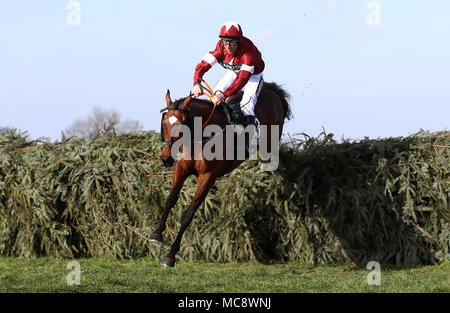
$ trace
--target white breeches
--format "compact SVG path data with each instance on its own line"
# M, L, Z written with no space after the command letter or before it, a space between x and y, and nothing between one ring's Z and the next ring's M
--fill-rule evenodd
M242 99L240 103L242 112L246 115L255 116L254 110L257 100L258 92L261 90L258 90L259 84L262 83L263 73L260 73L256 75L252 75L246 85L242 89L244 93ZM213 89L214 92L219 91L217 90L225 91L229 88L238 75L231 70L227 70L227 71L224 75L218 82Z

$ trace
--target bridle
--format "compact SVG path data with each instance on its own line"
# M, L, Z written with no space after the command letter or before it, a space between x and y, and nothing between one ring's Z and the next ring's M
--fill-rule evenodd
M166 107L162 109L161 108L160 113L162 113L160 139L163 143L163 147L167 146L170 147L173 145L174 141L172 140L165 140L164 137L163 121L167 112L166 111L174 110L175 111L180 111L184 113L186 117L185 125L186 125L192 130L192 122L193 122L192 118L193 114L188 107L187 109L172 108ZM207 86L205 87L200 82L200 86L207 97L211 99L214 95L213 89L209 86L205 80L201 79L201 81ZM217 105L215 104L207 120L203 123L202 128L204 128L210 121L213 115ZM216 136L213 136L206 140L201 141L203 142L207 141L211 139ZM223 127L222 132L225 131ZM221 90L220 92L224 93Z
M185 125L186 125L190 128L191 128L192 120L192 113L189 109L169 108L167 107L160 110L161 114L162 112L161 124L160 139L162 143L163 141L163 147L168 145L169 149L173 144L175 142L171 139L169 140L164 140L164 134L163 121L167 112L164 111L180 111L184 113L186 117L186 120Z

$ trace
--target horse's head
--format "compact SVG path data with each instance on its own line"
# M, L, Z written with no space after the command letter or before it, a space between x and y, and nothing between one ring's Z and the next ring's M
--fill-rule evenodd
M173 143L177 141L181 136L173 136L173 129L177 126L184 125L189 122L189 111L188 113L189 104L191 100L191 96L187 97L184 99L173 102L170 97L170 93L167 89L166 99L167 107L161 111L167 111L162 114L161 127L161 139L164 143L164 144L161 156L161 160L166 167L170 167L174 164L174 160L172 156L172 152L171 150Z

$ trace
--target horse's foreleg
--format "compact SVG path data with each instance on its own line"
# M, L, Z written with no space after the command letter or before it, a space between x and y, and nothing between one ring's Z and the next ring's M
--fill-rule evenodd
M178 199L180 191L182 187L184 182L189 175L188 171L184 170L177 162L174 172L173 177L173 181L171 190L167 198L165 203L165 207L161 218L156 227L154 232L150 236L150 240L162 242L162 233L166 227L166 222L171 209L176 203Z
M200 205L204 200L210 189L214 185L216 178L214 174L208 173L206 174L199 175L198 180L198 186L195 194L188 208L183 212L181 220L181 224L179 232L174 242L173 243L169 252L162 260L162 264L166 266L173 267L175 264L175 254L179 251L180 247L181 240L184 232L191 222L196 211Z

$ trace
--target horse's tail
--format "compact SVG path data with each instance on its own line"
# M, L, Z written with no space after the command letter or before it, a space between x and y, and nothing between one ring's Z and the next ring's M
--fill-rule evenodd
M273 82L269 83L270 82L264 82L264 88L268 88L276 93L280 98L282 102L285 118L291 119L292 118L292 114L291 109L289 102L291 98L291 95L279 85L277 83Z

